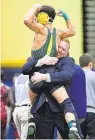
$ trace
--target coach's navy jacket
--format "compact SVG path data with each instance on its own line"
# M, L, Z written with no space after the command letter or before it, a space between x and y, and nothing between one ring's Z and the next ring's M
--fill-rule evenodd
M60 83L65 84L63 83L69 84L71 80L72 75L74 70L74 59L70 57L66 56L67 57L60 58L58 62L55 66L56 68L59 72L51 73L50 72L51 82ZM21 70L21 72L25 75L30 75L30 76L39 69L40 69L40 67L36 67L35 66L35 65L37 62L38 61L33 58L31 58L31 60L25 64L24 65ZM42 66L41 68L43 67L45 66Z
M51 82L61 83L65 84L64 83L68 85L71 80L72 74L73 76L73 80L75 76L77 80L78 82L78 76L77 78L75 73L74 75L73 72L75 68L76 65L74 65L74 60L70 57L66 56L68 57L66 57L59 59L59 60L56 66L58 68L59 72L53 73L50 74L51 80ZM47 93L48 97L43 93L48 91L43 91L40 96L38 96L34 104L33 105L32 109L32 113L36 113L37 110L43 105L46 100L46 98L48 98L48 103L50 107L53 112L59 112L61 111L59 105L55 99L49 95ZM82 117L86 116L83 114L86 114L86 108L85 101L83 102L82 106L81 107L81 103L77 102L77 99L83 98L82 97L82 92L81 95L78 93L74 92L74 90L70 88L68 93L70 93L70 90L72 90L73 92L73 95L71 91L71 93L73 96L70 95L71 98L77 113L79 112L78 117L82 116ZM30 75L37 70L37 66L36 68L35 65L37 62L38 61L32 58L30 61L25 64L24 65L21 70L23 74L28 75ZM83 109L82 114L80 108L83 107ZM84 82L83 86L85 84L84 81L84 77L81 78L83 78L83 84ZM80 91L85 92L84 88ZM86 100L85 97L83 97L84 99L85 100ZM76 85L73 87L76 88ZM85 94L85 93L83 94L84 96ZM80 73L79 76L80 78ZM80 90L80 85L79 88ZM74 81L73 82L74 84ZM80 98L79 97L80 95Z

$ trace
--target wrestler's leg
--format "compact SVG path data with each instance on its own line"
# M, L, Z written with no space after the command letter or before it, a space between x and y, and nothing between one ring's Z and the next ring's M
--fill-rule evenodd
M33 104L37 96L37 94L33 93L29 88L29 92L28 92L30 100L30 103Z
M40 94L40 91L43 84L43 81L38 83L36 86L30 81L29 84L29 92L28 92L30 100L30 103L33 104L38 94Z
M80 138L77 132L78 132L76 125L76 114L74 108L70 99L64 87L62 85L61 87L55 90L52 94L52 96L56 99L59 104L61 108L61 111L64 113L65 119L67 123L70 130L69 138L70 136L70 138L74 138L74 135L75 135L75 138L79 139ZM74 133L74 134L73 136L73 134L70 133ZM71 132L72 131L74 132Z
M50 84L43 81L39 82L35 84L31 83L33 82L31 80L29 83L29 89L30 87L29 92L29 97L32 105L34 103L35 99L37 96L37 94L40 94L40 90L43 88L49 89L48 88ZM51 72L51 73L56 71L56 70L53 66L51 67L46 67L48 66L44 67L46 66L42 67L43 68L39 70L39 72L44 73Z
M34 139L35 138L36 128L36 127L33 115L29 112L31 111L29 109L28 118L28 128L27 139ZM31 106L33 104L37 96L37 94L36 94L32 91L29 89L29 92L28 92L30 100ZM31 108L30 107L30 109L31 109Z
M58 130L60 134L58 134L58 139L69 139L68 135L69 133L68 125L67 124L63 116L61 115L59 114L61 113L57 113L56 116L55 123ZM82 132L81 131L80 126L76 117L77 122L76 120L78 131L78 132L81 138L83 138ZM61 136L60 137L60 135L61 135Z
M65 101L67 100L65 99L69 99L69 97L67 93L65 88L63 86L59 88L52 93L52 95L57 101L60 105ZM65 111L66 115L65 113L65 119L67 123L72 120L75 120L75 116L72 111L74 109L70 108L72 109L67 111L69 112Z

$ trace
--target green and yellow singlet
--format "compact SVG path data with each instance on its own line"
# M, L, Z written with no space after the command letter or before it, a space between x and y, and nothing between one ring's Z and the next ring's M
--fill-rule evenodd
M50 28L47 28L48 30L48 34L47 39L45 43L40 49L36 50L32 50L31 52L31 56L38 60L39 59L40 59L46 55L47 53L49 56L56 57L57 52L56 49L56 30L54 27L52 35L49 29Z

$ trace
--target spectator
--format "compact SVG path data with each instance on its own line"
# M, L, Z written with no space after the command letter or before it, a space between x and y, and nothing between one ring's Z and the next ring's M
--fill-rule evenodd
M10 120L10 122L7 128L6 137L6 139L9 139L7 140L12 139L18 139L19 138L17 130L15 124L13 120L13 115ZM13 80L13 86L11 87L14 100L14 104L15 102L15 89L14 84L15 80L19 74L20 73L16 73L15 75L14 73ZM14 109L13 107L12 113L13 113ZM8 110L9 110L9 109L8 108ZM13 114L11 114L11 115L12 115Z
M25 139L27 138L28 126L28 119L30 104L30 100L28 94L29 87L28 89L28 87L29 77L30 76L21 74L17 77L16 77L14 82L15 88L15 108L13 114L13 118L18 132L20 139Z
M28 95L28 84L29 76L21 74L15 79L15 108L13 113L13 117L18 133L20 138L22 139L26 139L27 135L28 127L28 114L30 102Z
M80 66L82 67L85 73L86 81L86 89L87 105L87 116L86 120L84 124L85 124L83 132L84 136L85 139L88 134L89 139L95 139L95 73L93 70L92 72L93 62L93 58L91 54L86 53L82 55L81 55L79 59Z
M6 137L6 127L9 123L11 118L11 111L8 117L7 114L6 106L11 107L15 106L14 105L14 102L12 94L12 92L11 88L4 84L3 81L5 77L4 74L3 70L1 70L1 78L0 91L0 95L1 101L0 106L0 110L1 114L0 112L1 127L1 139L5 139ZM11 110L12 112L12 107Z

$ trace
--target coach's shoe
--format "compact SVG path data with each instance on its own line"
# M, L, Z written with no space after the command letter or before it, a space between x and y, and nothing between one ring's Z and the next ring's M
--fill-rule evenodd
M76 127L71 127L69 131L69 138L72 139L81 139L78 133L78 131Z
M35 139L36 127L35 123L32 122L28 124L28 132L27 139Z

